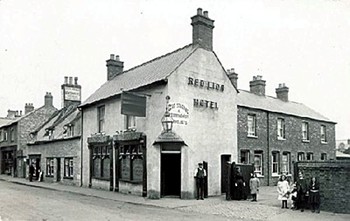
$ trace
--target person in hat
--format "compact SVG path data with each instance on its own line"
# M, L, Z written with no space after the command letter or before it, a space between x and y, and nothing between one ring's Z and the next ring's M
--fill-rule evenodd
M198 168L196 168L195 173L196 184L197 194L197 200L201 199L204 200L204 182L206 175L206 171L203 167L203 163L198 163Z

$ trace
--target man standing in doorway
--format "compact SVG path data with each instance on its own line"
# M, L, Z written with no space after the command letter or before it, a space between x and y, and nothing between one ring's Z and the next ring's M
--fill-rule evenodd
M197 194L197 200L201 199L204 200L204 181L206 176L206 172L204 168L203 167L203 163L198 163L198 168L196 168L195 172L195 176L194 176L196 180Z
M34 163L31 163L29 167L29 180L31 183L33 179L34 169L35 171L34 164Z

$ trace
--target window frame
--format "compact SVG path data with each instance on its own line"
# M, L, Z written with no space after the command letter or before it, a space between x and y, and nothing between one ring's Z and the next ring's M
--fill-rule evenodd
M299 152L297 153L297 157L298 163L299 161L303 161L307 158L305 158L305 153L303 152ZM300 159L300 155L302 158L303 159Z
M245 149L241 149L240 152L240 162L243 164L250 164L250 150ZM244 159L246 159L243 163L242 159L243 157L241 156L244 156Z
M321 143L327 143L327 134L326 125L322 125L321 124L320 129Z
M327 160L327 153L321 153L321 155L320 159L323 161Z
M53 177L54 175L54 158L48 157L50 158L46 158L46 177Z
M302 140L305 142L309 142L310 140L310 135L309 137L310 132L309 129L310 131L309 123L305 121L303 121L302 124Z
M74 176L74 159L71 157L66 157L68 158L64 158L64 178L67 179L72 179Z
M307 152L306 155L306 160L309 161L313 161L314 159L314 154L311 152Z
M136 116L132 115L125 115L125 129L128 130L136 129Z
M286 139L285 132L285 119L283 118L277 118L277 139L280 140L284 140Z
M257 123L256 114L248 114L247 117L247 136L250 137L257 137ZM253 125L250 125L250 121L251 123ZM250 119L251 117L251 121Z
M97 119L98 129L98 133L102 133L105 132L105 105L102 105L97 107Z
M260 176L263 176L264 173L263 168L263 151L254 151L254 173L255 173ZM255 161L256 163L256 157L260 158L260 170L256 170L256 166Z
M15 132L14 128L11 128L10 131L10 141L13 142L15 141Z
M143 176L142 174L142 179L136 180L133 171L135 164L135 160L139 159L142 160L142 169L144 170L143 166L144 162L143 155L143 147L141 143L129 143L131 144L127 144L121 145L119 147L119 159L118 163L119 165L119 169L118 173L119 173L120 180L127 182L134 183L142 183L143 181ZM128 175L128 177L124 177L122 173L123 163L124 165L124 160L129 168Z
M281 164L281 173L290 174L291 172L291 153L289 152L284 152L282 153ZM284 165L286 166L287 170L284 170ZM285 163L284 158L285 156L287 160L286 161Z
M277 151L273 151L271 157L271 166L272 176L278 176L279 172L279 152ZM276 156L276 161L274 160L274 156ZM276 167L275 169L277 170L274 170L274 165Z
M110 176L111 156L112 152L111 151L111 146L107 144L103 144L105 145L96 145L92 147L92 173L92 178L97 179L106 180L110 180ZM99 171L97 171L95 167L96 165L95 161L96 161L99 160L98 165L99 163ZM105 169L104 164L107 159L110 161L106 167ZM106 175L104 172L106 168L108 171L108 173Z

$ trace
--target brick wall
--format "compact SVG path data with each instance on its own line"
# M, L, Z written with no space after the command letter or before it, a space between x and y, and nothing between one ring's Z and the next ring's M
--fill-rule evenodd
M263 176L260 178L262 185L276 185L278 178L278 174L272 175L272 166L271 164L272 152L277 152L280 160L278 167L279 167L279 174L281 171L281 160L284 153L290 155L289 166L290 172L293 172L292 167L292 162L298 161L298 153L302 152L306 155L308 153L313 153L313 160L321 160L321 153L327 154L327 159L335 159L335 125L331 123L277 113L268 112L263 110L247 108L238 106L238 131L237 135L238 143L238 162L240 162L241 156L241 150L249 150L250 154L250 163L254 163L254 151L263 150ZM247 120L248 114L254 114L256 117L256 137L248 137L248 129ZM284 119L285 125L285 139L278 139L277 134L277 121L278 117ZM309 122L309 141L302 141L302 122ZM326 126L326 132L327 142L322 143L320 131L321 125Z
M296 165L297 170L303 171L304 177L308 180L310 180L312 176L316 176L320 182L321 210L329 211L339 213L350 213L350 160L346 161L328 161L298 162Z

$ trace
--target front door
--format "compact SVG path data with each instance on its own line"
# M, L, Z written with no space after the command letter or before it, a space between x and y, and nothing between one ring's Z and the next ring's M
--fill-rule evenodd
M162 197L167 196L175 196L180 197L181 187L181 156L180 151L177 152L173 151L175 152L168 151L170 152L162 152L161 157L161 195Z
M59 158L57 158L57 173L56 178L57 176L57 181L58 183L61 179L61 159Z
M229 155L221 155L221 193L225 193L227 192L228 174L229 165L231 156Z

